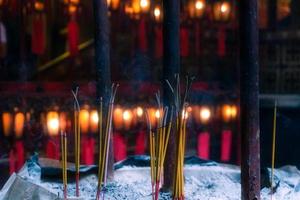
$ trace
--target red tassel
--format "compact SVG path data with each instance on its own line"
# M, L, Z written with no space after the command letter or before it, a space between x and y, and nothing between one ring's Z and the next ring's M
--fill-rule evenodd
M46 154L47 158L49 158L59 160L60 153L59 149L59 145L58 144L60 143L54 142L54 141L50 139L51 140L48 140L46 147ZM56 137L54 140L56 139L57 141Z
M138 40L139 50L142 52L146 52L148 47L147 35L146 30L146 23L144 18L141 18L140 22L139 20L138 33Z
M83 137L82 140L83 145L81 146L83 146L82 153L82 159L83 163L87 165L91 165L94 164L94 150L95 140L93 138L89 138Z
M42 15L37 15L33 17L32 26L32 37L31 41L32 51L34 54L41 55L44 53L45 49L45 35L44 24L44 20Z
M180 30L180 56L185 57L187 57L189 54L189 36L188 29L185 27L181 27Z
M210 155L210 134L207 132L201 132L203 133L199 133L198 138L198 156L203 159L209 159Z
M195 50L196 56L200 56L201 54L201 31L200 24L196 22L195 27Z
M113 145L114 147L114 156L116 161L124 160L127 156L127 154L126 149L127 151L126 145L127 147L124 137L119 134L120 133L115 133L113 137L114 139Z
M72 57L78 55L79 51L78 47L79 39L79 27L76 21L75 20L71 20L68 24L67 29L68 27L68 37L69 51Z
M14 151L12 148L9 153L9 171L10 175L15 172L16 172L16 161L14 153Z
M140 131L137 135L136 140L135 155L141 155L145 154L145 138L146 136L144 131Z
M232 131L230 130L224 130L222 131L221 142L221 161L228 162L230 159L231 150L232 138Z
M218 31L218 56L223 57L226 55L226 32L225 28L221 26Z
M163 55L163 38L162 29L159 25L158 27L155 27L155 58L157 58L157 59L162 57Z
M17 156L16 165L16 169L17 171L22 168L22 167L24 164L25 160L24 155L25 155L24 150L24 146L22 141L16 141L15 147L16 151L16 158Z

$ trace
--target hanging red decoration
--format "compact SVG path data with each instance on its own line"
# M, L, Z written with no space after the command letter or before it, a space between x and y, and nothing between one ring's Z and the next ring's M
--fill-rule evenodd
M183 57L187 57L189 54L189 35L188 28L186 27L181 27L180 30L180 56Z
M139 50L144 53L147 51L148 45L146 29L146 22L144 18L145 17L142 17L139 22L138 29L138 40Z
M82 162L87 165L90 165L94 164L94 153L95 139L93 138L83 137L82 140L82 147L83 145L82 152Z
M146 133L144 131L140 131L137 135L136 140L135 155L141 155L145 154L145 145Z
M226 32L225 27L221 26L220 25L220 29L219 27L217 38L218 38L218 56L223 57L226 55Z
M58 141L59 142L57 137L53 138L49 140L48 141L46 147L46 154L47 158L56 159L58 160L60 157L60 152L59 145Z
M232 136L232 131L230 130L224 130L222 131L221 140L221 161L226 162L230 161L231 156L231 152Z
M156 28L155 26L155 57L157 58L161 58L163 55L163 35L161 26L157 26Z
M16 153L17 160L16 161L16 169L17 171L21 169L25 162L25 157L24 159L25 154L23 141L18 140L15 145Z
M67 28L68 30L68 41L69 51L71 56L75 56L78 55L79 51L78 45L79 41L79 28L78 23L74 20L76 19L72 19L68 24Z
M122 137L120 133L114 133L113 140L114 151L114 155L115 161L119 161L125 159L127 156L127 151L126 153L127 148L126 147L127 145L125 140L123 136Z
M44 20L42 14L37 14L37 15L33 17L32 24L32 38L31 43L32 47L32 51L34 54L41 55L45 52L45 29Z
M14 151L12 148L9 153L9 171L10 175L15 172L16 172L16 161L14 153Z
M207 132L201 132L200 134L199 132L198 139L198 157L199 157L203 159L209 159L210 155L210 134Z

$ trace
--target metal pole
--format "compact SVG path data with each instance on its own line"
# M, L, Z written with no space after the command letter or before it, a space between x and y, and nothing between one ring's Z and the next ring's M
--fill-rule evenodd
M108 109L109 103L109 96L111 88L111 83L110 60L110 36L109 38L110 30L110 25L108 15L108 8L106 0L93 0L94 10L95 32L94 38L95 36L95 64L97 73L96 88L97 98L97 102L102 96L103 100L103 110L106 114ZM111 180L113 173L113 152L112 137L110 143L109 157L108 166L108 179Z
M180 17L180 0L163 0L163 61L163 78L162 83L163 87L164 103L167 107L168 106L174 105L174 98L165 80L169 80L171 84L175 83L174 75L180 73L180 50L179 39ZM175 164L175 157L176 153L175 148L175 136L173 132L171 132L165 163L164 172L164 189L168 190L172 187Z
M257 0L242 0L240 3L240 23L239 27L240 35L240 97L241 119L241 140L242 144L241 149L242 151L241 168L242 200L260 200L260 140L259 117L259 101L258 97L259 93L259 80L258 73L259 75L258 52L258 36L257 13Z

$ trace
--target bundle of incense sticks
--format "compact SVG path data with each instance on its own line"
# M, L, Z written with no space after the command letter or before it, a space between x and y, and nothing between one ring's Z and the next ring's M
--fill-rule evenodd
M175 166L172 193L174 200L184 200L184 158L185 154L186 136L186 126L187 118L184 116L186 111L187 104L186 102L187 96L191 87L191 81L187 76L186 82L186 86L183 94L183 98L181 98L180 82L180 78L178 74L175 75L176 84L174 89L168 80L166 80L174 96L175 111L176 119L172 123L174 128L176 140L176 159Z
M277 119L276 121L277 117L277 101L275 101L273 119L273 126L272 147L272 158L271 175L271 200L273 199L274 188L273 183L274 185L274 175L275 159L276 143L276 131Z
M67 140L66 133L61 132L61 152L62 162L61 160L62 165L62 169L63 185L63 189L64 199L67 199Z
M150 155L151 180L152 190L152 197L154 200L158 200L160 185L163 172L163 169L165 157L171 129L172 122L172 110L170 116L170 121L167 125L168 113L168 107L162 108L159 98L159 94L156 95L158 96L156 96L158 100L159 108L162 112L162 114L158 121L157 125L156 130L152 130L148 112L146 112L146 117L149 130Z
M108 107L106 115L106 119L105 119L103 111L103 103L102 98L100 99L99 114L99 150L98 171L98 182L96 198L98 200L102 197L103 200L104 198L104 194L103 192L101 196L102 187L106 185L107 177L108 159L110 146L110 142L112 129L112 119L114 104L115 96L117 91L118 85L116 85L112 84ZM106 123L105 124L102 122L106 121Z
M75 158L75 162L76 184L76 196L79 197L79 185L80 171L79 173L80 167L80 128L80 123L79 119L80 107L78 99L78 86L75 91L76 92L72 91L72 93L74 97L75 102L74 103L74 122L75 148L75 152L74 154Z

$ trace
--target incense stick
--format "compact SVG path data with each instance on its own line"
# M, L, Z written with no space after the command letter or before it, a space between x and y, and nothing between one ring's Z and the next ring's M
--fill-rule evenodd
M183 97L181 100L180 79L179 74L176 74L175 77L176 84L173 88L169 81L166 80L174 96L176 119L174 123L176 139L176 158L174 174L173 185L173 199L180 200L184 199L184 161L186 141L186 127L187 119L185 119L185 114L187 105L186 100L193 80L186 77L186 87L184 91Z
M75 160L76 186L76 196L79 197L79 185L80 171L79 173L80 167L80 143L81 145L80 138L80 121L79 119L80 107L78 99L78 88L79 90L78 86L75 91L76 92L72 91L72 93L75 101L74 104L74 124L75 142Z
M273 199L273 191L274 175L275 159L276 142L276 128L277 122L276 118L277 112L277 101L275 101L274 109L273 124L273 128L272 145L272 158L271 175L271 200Z
M66 133L61 132L61 147L62 163L62 169L63 185L63 189L64 199L67 199L67 140Z
M160 96L157 92L156 97L158 108L162 113L160 117L157 122L157 126L155 130L152 130L152 127L148 111L146 111L146 120L148 125L150 149L149 148L150 156L150 172L151 176L152 196L152 200L158 200L159 194L160 184L162 180L163 169L166 152L167 147L169 139L171 127L171 122L167 123L169 112L170 116L170 122L172 119L172 110L170 114L169 108L167 107L162 108L162 104L160 100Z
M99 115L99 145L98 176L98 181L96 197L97 200L100 198L101 194L102 187L106 185L107 180L108 160L109 155L110 143L112 128L112 117L114 105L115 96L117 91L118 85L112 84L111 90L109 98L108 109L106 117L106 122L107 123L103 124L103 103L102 98L100 98ZM104 194L103 192L102 197L104 200ZM104 127L104 131L103 133L103 129Z

